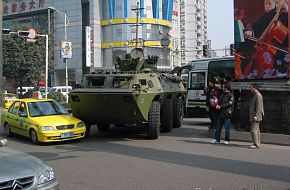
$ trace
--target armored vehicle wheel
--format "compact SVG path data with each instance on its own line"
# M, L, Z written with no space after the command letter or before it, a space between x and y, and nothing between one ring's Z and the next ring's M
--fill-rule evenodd
M149 111L148 120L148 125L147 134L148 138L153 139L157 139L159 137L160 133L160 103L156 101L153 101L151 107Z
M173 100L173 127L176 128L180 128L183 120L183 114L184 116L183 112L184 113L182 101L180 98Z
M173 124L173 103L171 99L166 99L163 106L162 105L161 114L161 131L164 132L170 132L172 130Z
M109 130L110 128L110 124L108 123L98 123L97 126L98 130L102 132L110 131Z

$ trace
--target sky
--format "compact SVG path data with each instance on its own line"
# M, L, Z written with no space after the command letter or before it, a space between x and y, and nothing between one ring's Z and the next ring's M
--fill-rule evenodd
M225 48L225 46L229 47L231 43L235 42L234 41L234 23L233 18L234 20L233 9L233 1L235 0L207 0L208 4L208 40L211 40L212 49L220 49Z

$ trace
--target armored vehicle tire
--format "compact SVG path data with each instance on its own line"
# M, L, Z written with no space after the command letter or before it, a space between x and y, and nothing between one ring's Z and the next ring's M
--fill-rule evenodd
M162 107L161 112L161 131L164 132L170 132L172 130L173 124L173 103L171 99L166 99Z
M104 132L109 131L110 127L110 124L108 123L97 123L97 127L99 131Z
M156 101L153 101L151 107L149 111L148 120L147 133L147 137L150 139L157 139L159 137L160 133L160 103Z
M183 108L183 104L181 99L180 98L173 100L173 127L176 128L180 128L183 120L183 112L184 114Z

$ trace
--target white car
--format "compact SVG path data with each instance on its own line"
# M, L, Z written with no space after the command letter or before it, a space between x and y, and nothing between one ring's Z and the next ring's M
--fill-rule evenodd
M22 95L23 95L29 91L29 90L33 90L35 88L33 87L22 87ZM16 94L19 96L21 93L20 87L19 86L16 90Z
M63 94L64 96L71 91L72 91L72 87L70 86L68 86L68 92L66 90L66 86L54 86L56 87L52 87L49 92L49 93L54 92L59 92Z

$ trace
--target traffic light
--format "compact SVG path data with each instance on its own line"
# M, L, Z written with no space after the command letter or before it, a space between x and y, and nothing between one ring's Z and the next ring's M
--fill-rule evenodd
M2 34L5 35L9 35L11 31L10 29L2 29Z
M203 57L207 57L208 55L208 45L203 45Z
M234 51L235 47L234 48L235 45L234 44L230 44L230 55L233 56L234 55Z
M28 31L22 31L20 30L17 32L18 36L27 37L29 37L27 36L31 33Z

